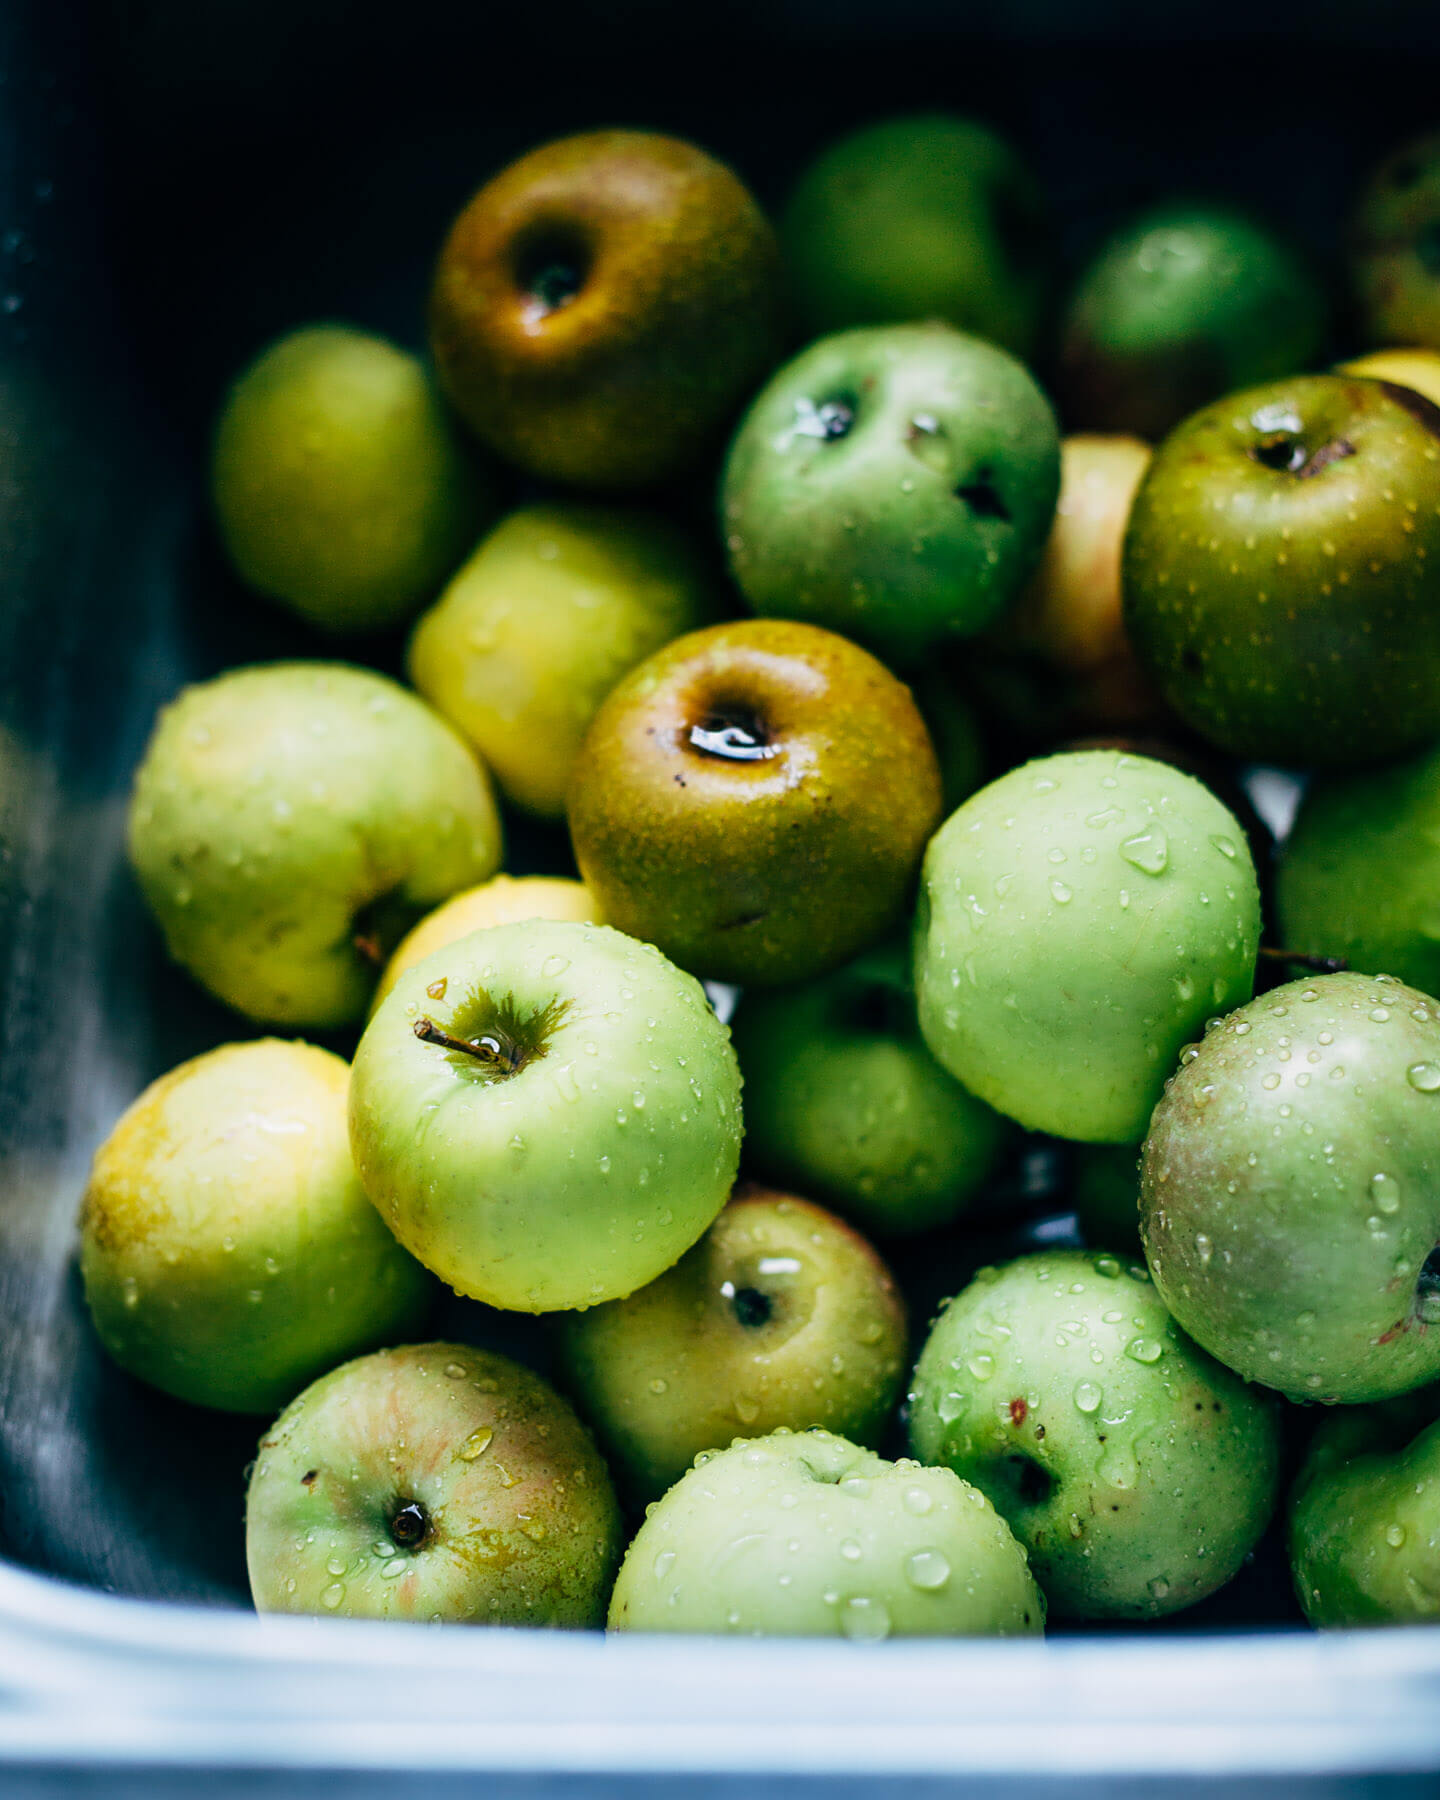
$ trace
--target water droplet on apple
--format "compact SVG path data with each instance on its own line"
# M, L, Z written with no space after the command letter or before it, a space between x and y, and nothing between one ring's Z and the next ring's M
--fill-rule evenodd
M921 1591L936 1591L945 1587L951 1577L951 1567L948 1560L940 1550L927 1549L913 1553L905 1562L905 1574L910 1585Z
M1120 847L1120 854L1127 863L1152 876L1162 875L1168 866L1168 837L1161 825L1154 825L1123 841Z
M489 1447L493 1440L494 1433L490 1426L480 1426L470 1433L461 1445L459 1452L460 1459L470 1462L477 1460Z
M1077 1409L1087 1415L1095 1413L1103 1402L1103 1391L1095 1382L1081 1381L1075 1388L1073 1398Z
M1370 1196L1381 1214L1393 1214L1398 1210L1400 1203L1400 1189L1398 1183L1394 1177L1382 1172L1373 1176L1369 1185Z
M879 1642L888 1637L891 1627L890 1615L883 1603L870 1597L858 1596L847 1600L841 1614L841 1628L845 1638L858 1642Z

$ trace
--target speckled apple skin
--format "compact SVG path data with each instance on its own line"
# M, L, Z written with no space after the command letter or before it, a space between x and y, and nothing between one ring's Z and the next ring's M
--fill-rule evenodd
M864 1238L823 1208L791 1195L745 1185L698 1243L668 1272L627 1298L562 1319L556 1348L564 1381L638 1501L654 1500L683 1475L700 1452L725 1447L735 1436L822 1427L873 1448L890 1419L906 1369L906 1310L890 1272ZM736 1293L761 1296L769 1315L749 1323L735 1304Z
M374 1353L331 1372L298 1397L261 1441L246 1499L246 1553L254 1602L260 1611L472 1624L581 1627L601 1624L624 1534L605 1464L568 1404L534 1373L507 1358L458 1343L430 1343ZM412 1549L396 1544L390 1528L398 1505L422 1505L430 1521L429 1535Z
M1342 972L1274 989L1214 1027L1185 1059L1156 1110L1142 1158L1141 1225L1148 1260L1159 1291L1182 1326L1213 1354L1243 1375L1302 1400L1353 1403L1397 1395L1440 1376L1440 1307L1424 1265L1440 1237L1440 1009L1435 1001L1392 980Z
M1291 1495L1288 1538L1296 1594L1309 1621L1319 1628L1434 1623L1440 1607L1440 1393L1428 1388L1389 1402L1340 1410L1326 1417L1317 1428Z
M419 1326L433 1287L371 1207L353 1167L346 1128L347 1064L316 1046L269 1039L220 1047L176 1068L146 1089L126 1111L96 1155L81 1211L80 1266L91 1316L108 1351L128 1372L186 1401L231 1411L270 1413L334 1363Z
M1321 375L1278 381L1229 396L1189 418L1159 447L1132 506L1123 555L1124 623L1137 655L1171 707L1195 730L1237 757L1294 766L1350 767L1382 761L1440 734L1440 611L1434 606L1435 567L1440 565L1440 411L1414 392L1350 376ZM1310 474L1264 466L1255 452L1290 437L1307 458L1329 446L1349 446Z
M653 949L605 927L537 919L476 932L434 953L403 973L366 1030L356 1055L350 1090L350 1142L365 1190L402 1243L456 1291L504 1309L539 1312L589 1306L627 1294L662 1274L700 1237L725 1204L737 1171L741 1135L740 1075L729 1037L698 984ZM511 1014L542 1040L544 1053L501 1080L473 1058L416 1038L413 1026L423 1016L449 1035L470 1038Z
M420 699L386 678L348 665L312 662L254 665L189 688L162 711L137 775L129 813L129 858L172 956L222 1001L255 1020L299 1027L337 1028L361 1018L378 972L375 956L358 944L371 908L396 935L448 896L493 874L501 861L502 829L487 774L457 734Z
M1251 995L1261 916L1255 875L1242 827L1208 789L1169 765L1114 751L1065 753L1026 764L987 786L951 816L927 849L915 933L915 972L921 1029L933 1054L972 1093L1031 1129L1089 1142L1138 1142L1180 1050L1207 1018L1242 1003Z
M732 572L748 603L761 614L808 620L864 642L898 666L913 663L942 638L970 636L995 619L1037 565L1053 520L1060 475L1059 431L1048 401L1025 368L1001 348L937 323L863 328L819 340L778 372L754 400L731 445L722 482L722 515ZM850 407L854 419L845 435L828 438L812 430L819 410L836 401Z
M802 981L837 966L900 924L925 844L941 815L941 779L929 735L909 690L863 648L813 625L783 620L744 620L681 637L630 672L601 706L574 767L567 809L580 871L614 926L658 945L678 965L704 977L755 985ZM775 754L742 763L704 755L691 743L691 728L735 703L765 722Z
M440 383L467 424L498 454L536 477L594 489L629 490L674 478L705 451L779 354L782 342L780 254L773 230L750 193L731 170L690 143L652 132L605 130L560 139L531 150L485 184L459 213L440 254L430 300L430 339ZM553 310L538 309L520 274L527 248L551 238L585 275L573 299Z
M1206 1355L1177 1328L1142 1268L1102 1252L1064 1251L1034 1255L982 1273L940 1314L918 1362L910 1411L910 1447L924 1462L942 1464L982 1489L1011 1524L1055 1615L1075 1618L1144 1618L1169 1614L1201 1600L1230 1580L1264 1529L1276 1502L1279 1462L1277 1405Z
M980 1492L943 1469L924 1469L907 1460L891 1463L823 1430L738 1441L726 1450L706 1454L650 1511L630 1547L614 1587L609 1616L611 1630L832 1637L870 1643L891 1636L1039 1635L1045 1606L1012 1532Z

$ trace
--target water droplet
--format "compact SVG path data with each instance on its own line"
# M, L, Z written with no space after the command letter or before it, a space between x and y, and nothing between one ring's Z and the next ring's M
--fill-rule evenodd
M757 1419L760 1409L758 1401L749 1395L738 1395L734 1402L735 1413L742 1423L751 1424Z
M1103 1390L1095 1383L1088 1381L1081 1381L1074 1390L1074 1402L1078 1410L1087 1415L1095 1413L1099 1408L1103 1400Z
M649 1392L654 1395L663 1395L668 1389L668 1383L664 1378L654 1377L648 1384Z
M1050 882L1050 890L1052 897L1057 904L1068 904L1073 896L1073 890L1065 883L1057 879Z
M950 1579L951 1569L949 1561L940 1550L928 1549L913 1553L905 1562L905 1573L910 1585L922 1591L935 1591L944 1587Z
M943 1395L938 1403L937 1412L942 1423L950 1424L965 1412L968 1403L965 1395L952 1391Z
M458 1453L462 1460L472 1462L478 1459L489 1447L493 1440L494 1433L490 1426L480 1426L470 1433L461 1445Z
M1405 1528L1396 1522L1386 1528L1385 1536L1386 1542L1390 1547L1398 1549L1405 1543L1407 1535Z
M345 1589L343 1585L337 1582L327 1586L320 1596L322 1605L329 1610L333 1610L339 1607L345 1597Z
M1170 1594L1171 1584L1166 1578L1157 1576L1148 1583L1149 1592L1156 1601L1162 1601Z
M905 1490L902 1500L905 1509L914 1516L926 1516L933 1508L933 1498L924 1488L912 1487Z
M858 1595L847 1600L841 1614L841 1628L845 1637L855 1642L878 1642L888 1637L891 1627L890 1616L883 1602Z
M1213 1246L1209 1237L1204 1234L1197 1234L1195 1241L1195 1249L1202 1267L1208 1265L1213 1253Z
M658 1580L663 1580L673 1565L676 1557L676 1552L672 1550L664 1550L656 1556L653 1566L654 1577Z
M407 1567L406 1559L398 1557L384 1563L380 1572L383 1579L393 1579L404 1573Z
M1384 1214L1393 1214L1398 1210L1400 1203L1400 1191L1399 1184L1393 1176L1382 1172L1374 1175L1369 1183L1369 1192L1378 1211Z
M1425 1062L1418 1062L1407 1068L1407 1079L1412 1088L1427 1094L1440 1091L1440 1064Z
M555 977L564 973L570 967L570 958L557 954L553 954L545 958L541 966L541 974L545 977Z
M1168 865L1168 839L1163 827L1155 825L1121 842L1120 854L1127 863L1152 876L1162 875Z
M839 1552L845 1560L853 1562L861 1560L863 1553L860 1543L852 1538L847 1538L840 1543Z
M994 1360L990 1355L982 1352L970 1358L967 1365L971 1374L978 1380L988 1380L993 1376L995 1367Z
M1232 839L1222 834L1215 834L1210 837L1210 843L1217 851L1228 859L1234 860L1238 854L1238 847Z
M1164 1347L1159 1341L1141 1336L1131 1340L1126 1347L1126 1355L1132 1359L1143 1364L1153 1364L1159 1360L1163 1354Z
M554 1084L561 1098L569 1104L580 1100L581 1092L572 1063L565 1063L556 1067L553 1072Z

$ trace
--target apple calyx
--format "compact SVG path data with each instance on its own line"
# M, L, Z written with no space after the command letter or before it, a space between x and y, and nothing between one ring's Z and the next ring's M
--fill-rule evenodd
M399 1505L389 1521L389 1535L398 1548L410 1550L419 1548L431 1534L431 1521L428 1512L419 1502L405 1501Z
M1010 523L1013 515L995 485L992 470L988 466L980 469L972 480L962 483L954 490L956 498L962 501L975 517Z
M722 1284L722 1294L729 1300L732 1311L741 1326L747 1329L758 1329L770 1323L774 1313L774 1303L770 1296L751 1286L734 1287L730 1282Z
M1263 431L1258 441L1247 452L1253 460L1276 472L1293 474L1300 479L1313 478L1334 462L1354 456L1357 448L1342 435L1329 440L1311 451L1299 434L1300 422L1292 416L1283 428Z
M764 723L753 709L735 704L712 709L688 730L688 743L700 754L722 760L749 762L767 760L779 754L780 746L772 741Z
M579 295L589 274L590 250L575 231L551 225L518 246L515 262L515 280L526 299L525 316L527 324L538 323L567 306Z

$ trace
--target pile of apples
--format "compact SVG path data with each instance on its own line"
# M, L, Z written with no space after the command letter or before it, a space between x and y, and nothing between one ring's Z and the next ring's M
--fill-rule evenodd
M1299 1602L1317 1625L1434 1618L1440 1605L1440 1111L1440 697L1440 136L1405 148L1377 171L1355 214L1351 324L1356 342L1406 345L1321 373L1341 337L1313 272L1269 230L1225 207L1165 207L1118 231L1056 310L1042 195L1011 148L969 120L887 121L828 148L799 180L777 235L737 176L692 145L647 132L596 132L537 148L480 188L441 249L430 300L430 365L359 329L314 324L265 349L225 397L214 441L212 492L223 546L243 582L335 638L412 626L402 683L329 658L242 668L186 690L162 712L134 783L129 856L172 957L242 1018L358 1048L244 1034L171 1072L136 1099L97 1154L81 1217L81 1269L97 1333L124 1370L190 1403L269 1417L247 1493L248 1569L262 1611L642 1630L891 1636L1041 1632L1046 1618L1150 1620L1196 1603L1232 1579L1283 1502ZM917 1238L922 1263L964 1238L1035 1135L1065 1158L1078 1227L968 1282L912 1345L900 1287L871 1241ZM549 1316L555 1383L487 1348L425 1337L438 1283L491 1308ZM502 874L504 805L567 826L578 878ZM1236 777L1254 763L1314 772L1279 862Z

